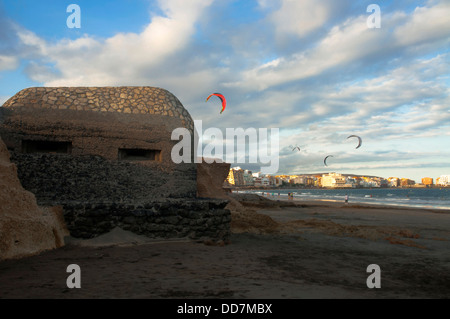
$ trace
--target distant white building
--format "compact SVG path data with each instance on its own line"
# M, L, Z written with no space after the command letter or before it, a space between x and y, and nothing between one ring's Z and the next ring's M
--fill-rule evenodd
M436 179L436 185L449 186L450 184L450 175L441 175L440 177Z
M400 184L400 178L396 177L389 177L388 180L388 186L391 187L398 187Z
M252 176L255 178L261 177L262 173L261 175L261 172L255 172L257 173L252 173Z
M330 174L326 174L322 175L322 187L352 187L352 184L347 183L346 178L340 174L336 173L328 173Z

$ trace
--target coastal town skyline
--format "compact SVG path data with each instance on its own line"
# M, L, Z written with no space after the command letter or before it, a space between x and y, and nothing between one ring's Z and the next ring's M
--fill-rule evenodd
M363 175L348 174L331 172L292 174L263 174L260 172L253 172L249 170L245 170L238 166L230 168L226 181L229 185L238 186L276 186L274 187L285 186L322 187L419 187L430 187L435 186L446 187L450 186L450 175L442 175L435 178L427 176L422 178L418 181L407 178L396 176L385 177L381 176Z
M435 178L449 173L450 138L450 3L444 0L394 1L307 0L303 1L278 0L274 1L152 0L120 1L42 1L19 0L0 2L0 106L20 90L28 87L81 86L151 86L165 88L178 97L193 119L203 121L204 128L217 128L224 132L228 128L279 128L279 173L319 172L325 169L339 173L367 174L377 176L400 176L417 181L426 176ZM220 99L205 99L216 91L226 97L227 105L221 114ZM247 153L242 161L232 163L255 171L261 164L245 161ZM363 144L358 148L349 135L360 135ZM330 155L328 167L323 164L323 159Z

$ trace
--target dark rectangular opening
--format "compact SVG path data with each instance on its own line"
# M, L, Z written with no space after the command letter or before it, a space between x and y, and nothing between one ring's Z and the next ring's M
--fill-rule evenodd
M41 153L62 154L70 154L72 149L72 142L49 141L35 140L22 140L22 151L25 153Z
M136 161L161 161L161 152L160 150L156 150L140 149L135 148L133 149L119 149L118 156L119 154L119 160Z

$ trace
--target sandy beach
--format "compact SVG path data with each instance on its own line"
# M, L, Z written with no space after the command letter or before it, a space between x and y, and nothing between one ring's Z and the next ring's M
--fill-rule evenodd
M384 207L327 202L302 202L270 201L266 198L234 195L235 201L229 205L232 212L232 235L229 243L196 242L188 239L180 239L167 241L151 240L119 229L90 240L69 239L64 247L27 258L0 262L0 299L46 298L67 299L121 298L128 299L146 298L155 299L323 299L450 298L450 211ZM78 264L81 270L81 288L68 288L65 281L70 274L65 271L70 264ZM369 275L366 267L376 263L381 269L381 288L368 288L366 281Z

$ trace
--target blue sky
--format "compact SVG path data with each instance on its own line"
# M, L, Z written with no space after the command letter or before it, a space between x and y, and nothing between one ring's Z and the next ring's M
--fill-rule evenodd
M23 88L34 86L106 86L139 85L163 87L177 96L195 120L203 120L203 127L232 128L280 128L280 173L308 173L332 171L342 173L405 177L418 181L426 176L435 178L450 172L450 0L411 1L293 0L218 1L208 0L111 0L107 1L70 0L2 0L0 4L0 105ZM81 7L81 29L68 29L66 7L73 3ZM381 28L368 29L367 20L370 15L366 10L371 3L381 7ZM220 106L213 101L205 104L205 98L212 92L220 92L227 97L227 110L220 115ZM362 147L355 149L355 141L346 137L353 133L363 138ZM301 145L301 152L292 152L288 145ZM331 153L327 168L323 164L323 158ZM255 165L237 164L243 167L256 169Z

